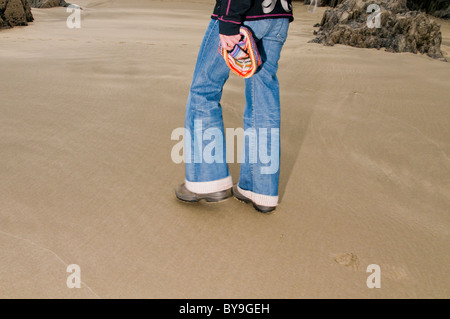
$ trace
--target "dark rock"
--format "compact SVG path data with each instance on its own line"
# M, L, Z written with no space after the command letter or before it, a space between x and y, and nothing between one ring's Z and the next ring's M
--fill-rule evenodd
M328 45L341 44L364 48L386 48L386 51L395 52L409 52L426 54L433 58L443 58L440 48L442 38L439 25L425 14L417 11L409 11L406 5L406 0L345 0L335 8L328 8L324 13L317 36L312 42ZM366 12L369 4L378 4L381 10L380 28L368 28L367 21L370 14Z
M28 22L30 22L34 20L31 10L31 6L29 4L27 0L21 0L24 7L26 18Z
M446 19L450 19L450 0L407 0L407 7L411 10L416 11L420 10L436 17ZM328 6L335 7L339 4L343 2L343 0L317 0L317 6ZM308 5L312 3L315 4L315 0L304 0L304 4Z
M407 5L410 10L415 11L422 11L436 17L444 19L450 19L450 0L407 0ZM335 7L340 4L345 0L317 0L317 6L322 7L326 6ZM304 3L308 5L312 3L315 4L315 0L303 0Z
M60 6L65 7L69 6L70 4L65 2L64 0L27 0L32 8L47 8L56 7Z
M0 28L9 28L15 26L24 26L28 25L28 22L33 22L33 17L31 12L31 8L26 0L0 0Z
M427 13L433 16L445 19L450 19L450 0L407 0L407 5L410 10L419 10Z
M0 15L0 29L5 28L9 27L8 26L8 24L4 21L3 20Z

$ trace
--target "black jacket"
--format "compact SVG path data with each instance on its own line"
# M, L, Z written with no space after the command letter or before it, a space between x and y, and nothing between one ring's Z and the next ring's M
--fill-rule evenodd
M219 20L219 33L225 35L234 35L239 34L241 23L246 20L255 20L271 18L288 18L292 21L293 17L291 0L216 0L216 3L212 17Z

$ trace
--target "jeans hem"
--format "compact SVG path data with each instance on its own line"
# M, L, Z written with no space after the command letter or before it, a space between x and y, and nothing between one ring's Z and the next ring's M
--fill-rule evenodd
M203 182L192 182L185 180L185 185L188 190L195 193L200 194L205 194L210 193L217 192L229 189L233 186L231 176L228 176L228 177L221 179L213 181Z
M261 194L255 193L251 191L241 189L238 184L237 188L239 192L246 197L253 201L255 204L268 207L274 207L278 205L278 196L263 195Z

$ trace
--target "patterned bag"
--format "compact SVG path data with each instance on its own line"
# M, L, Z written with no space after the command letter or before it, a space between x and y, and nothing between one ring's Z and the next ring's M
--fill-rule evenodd
M240 27L240 33L242 37L240 42L230 51L228 51L222 48L221 43L219 46L219 52L224 58L228 66L234 73L243 78L249 78L254 75L257 69L261 64L261 58L251 32L248 28L244 27Z

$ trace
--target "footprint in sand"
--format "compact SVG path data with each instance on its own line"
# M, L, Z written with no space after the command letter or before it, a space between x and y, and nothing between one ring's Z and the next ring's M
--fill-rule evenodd
M343 253L341 254L336 254L334 258L335 262L339 264L347 267L351 267L354 270L358 270L360 265L360 262L356 254L350 253Z

